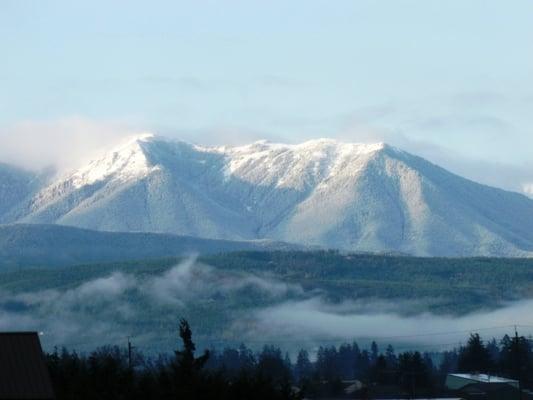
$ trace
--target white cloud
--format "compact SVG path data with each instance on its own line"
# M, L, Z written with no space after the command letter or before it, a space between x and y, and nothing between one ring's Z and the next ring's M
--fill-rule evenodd
M59 169L63 169L77 166L86 161L99 149L114 143L122 137L139 132L130 127L125 123L118 121L97 121L80 117L70 117L53 121L27 121L8 126L0 126L0 161L15 164L30 169L40 169L45 167L54 166Z
M251 288L265 295L275 298L292 293L301 294L304 290L298 285L291 285L269 277L231 271L221 271L204 264L197 263L195 257L191 257L177 266L169 270L160 276L155 277L142 284L142 291L147 294L161 304L166 304L184 307L189 303L201 299L208 299L219 294L225 295L247 288Z
M533 165L529 160L529 150L533 144L529 134L523 132L526 119L525 102L495 93L464 93L451 96L397 104L393 102L359 108L349 113L326 117L318 115L308 116L309 122L302 121L300 115L290 115L297 122L292 124L286 121L279 122L286 134L276 131L268 132L264 130L265 124L258 124L258 129L243 128L238 122L235 126L221 125L191 129L180 129L159 127L154 133L199 144L216 145L238 145L261 139L283 142L300 142L314 137L329 136L345 141L368 142L383 141L425 158L432 162L474 181L533 196L529 182L533 182ZM76 166L95 157L99 149L115 144L123 137L149 130L150 126L131 125L123 121L99 121L81 117L70 117L52 121L28 121L9 126L0 126L0 161L17 164L29 168L40 168L54 164L61 170ZM517 120L510 119L513 114L508 110L516 110Z
M526 183L522 184L522 188L523 192L527 194L528 195L533 197L533 182L529 182L531 183Z
M301 286L288 284L273 278L246 273L220 270L197 262L195 257L191 257L159 275L144 277L123 273L112 273L107 276L88 281L66 290L56 289L14 293L6 291L0 292L0 330L32 330L45 332L44 343L51 345L70 345L113 344L123 339L126 331L131 331L148 309L155 312L172 309L182 313L185 308L202 301L211 301L216 297L230 296L241 290L251 289L250 296L257 295L265 296L273 301L280 296L284 298L289 294L302 294ZM159 333L155 327L148 334L156 338Z
M300 285L286 283L268 276L224 270L197 263L195 258L191 257L180 264L158 275L143 276L121 273L114 273L65 290L57 289L20 293L0 292L0 330L36 330L45 332L44 343L48 345L64 345L89 347L104 344L122 343L126 334L131 331L140 320L144 320L147 311L161 315L179 313L201 302L212 301L223 302L226 295L232 297L241 290L250 290L249 296L266 296L271 306L242 309L235 314L226 309L228 324L220 334L251 343L286 342L286 348L355 340L364 345L372 338L382 344L389 343L408 346L429 346L456 345L468 337L468 333L478 331L486 338L499 337L509 332L512 325L533 325L533 320L525 318L533 305L533 299L506 304L498 308L470 313L462 316L448 315L436 315L428 313L428 300L438 304L439 299L415 301L390 301L375 299L352 300L336 303L329 301L315 291L304 291ZM168 333L154 326L147 331L139 332L139 338L145 336L147 344L160 340ZM533 333L532 329L521 327L522 335Z
M247 333L251 339L259 332L265 340L275 340L280 338L291 339L297 338L302 342L310 341L321 344L329 340L347 341L356 340L363 342L370 339L374 339L382 344L391 342L415 345L456 345L468 337L468 333L478 331L487 338L498 337L510 332L513 325L530 325L533 321L524 318L533 305L533 300L516 302L491 311L474 312L463 316L434 315L427 312L422 312L415 315L404 315L413 308L413 304L402 301L391 303L380 301L350 301L337 304L333 304L317 297L301 301L292 301L259 310L250 319L245 322L248 327L254 327ZM532 328L521 328L523 335L532 333Z

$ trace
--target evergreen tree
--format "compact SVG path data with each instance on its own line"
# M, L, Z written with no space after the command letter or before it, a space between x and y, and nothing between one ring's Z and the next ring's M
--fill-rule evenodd
M500 349L496 340L496 339L493 338L490 342L488 342L486 347L492 361L495 366L499 361L500 353Z
M431 386L431 378L428 369L423 360L422 355L418 352L407 352L399 355L398 358L398 375L401 386L413 397L422 392L426 392Z
M376 362L379 355L379 349L377 344L374 340L371 344L371 363L375 363Z
M241 371L244 370L252 370L256 365L256 360L252 351L243 344L242 343L239 347L239 359L240 363L239 367Z
M489 373L492 369L493 363L491 359L490 354L479 335L477 333L471 335L466 346L460 349L458 361L458 368L460 372L472 373L479 372Z
M502 346L500 356L500 363L502 371L508 376L514 379L524 381L528 380L528 371L531 371L532 366L532 352L529 340L522 336L517 335L511 338L506 335L502 341Z
M386 349L385 356L388 368L391 369L395 369L397 366L397 362L398 362L393 346L389 344Z
M389 369L388 369L386 357L382 355L379 355L375 363L371 368L370 376L370 380L379 384L385 384L392 383Z
M316 365L316 370L321 380L330 381L339 379L341 374L340 373L338 363L338 355L337 350L335 346L331 346L327 347L320 347L318 351Z
M303 349L298 352L297 359L295 366L295 376L298 383L304 379L310 379L313 372L313 367L311 361L310 361L308 352Z
M441 363L439 367L439 373L441 377L445 378L447 374L457 371L458 357L457 351L453 350L454 351L444 351Z
M338 363L337 363L341 377L345 380L349 380L354 379L354 362L356 358L355 354L351 345L347 344L342 344L339 348L337 353L338 359Z
M259 355L258 360L257 370L264 378L277 384L281 384L290 381L291 374L290 365L287 365L280 349L273 346L264 346L262 351Z
M192 339L192 332L188 322L184 319L180 319L179 334L182 341L182 350L175 350L175 358L171 364L171 368L173 373L174 391L186 397L193 398L198 395L197 390L200 387L201 371L209 358L209 351L206 350L202 356L195 358L195 353L196 347Z
M356 358L355 367L355 375L356 379L363 379L367 378L368 373L370 366L370 356L367 350L363 350L363 351L359 353L358 357Z

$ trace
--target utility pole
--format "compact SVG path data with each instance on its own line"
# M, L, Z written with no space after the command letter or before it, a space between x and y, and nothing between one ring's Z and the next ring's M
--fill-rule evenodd
M518 376L517 375L518 383L518 388L519 392L518 399L521 400L522 396L521 374L520 355L519 337L518 334L517 330L517 326L516 325L514 326L515 332L515 338L514 349L516 353L515 356L516 369Z
M130 339L132 337L128 336L127 338L128 352L128 366L130 370L132 367L132 350L136 347L132 346Z

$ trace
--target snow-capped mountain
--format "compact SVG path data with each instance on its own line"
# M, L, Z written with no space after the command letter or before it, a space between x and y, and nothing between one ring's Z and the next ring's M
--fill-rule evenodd
M350 144L327 139L313 140L297 145L275 144L262 141L239 147L205 147L167 140L150 135L142 135L127 141L98 159L45 187L5 217L11 222L63 224L99 230L161 232L210 238L239 240L265 238L289 242L361 251L397 251L420 255L464 256L469 255L524 256L533 254L533 200L522 195L484 186L457 176L420 158L384 144Z

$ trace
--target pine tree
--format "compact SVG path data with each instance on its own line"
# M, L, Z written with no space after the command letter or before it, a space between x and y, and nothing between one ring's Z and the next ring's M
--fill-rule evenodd
M529 340L522 336L515 335L512 339L507 336L502 340L502 346L500 356L500 361L501 367L505 374L512 378L524 381L527 377L527 372L532 368L532 352Z
M379 349L377 344L374 340L371 344L371 362L374 363L377 361L379 354Z
M389 344L386 349L385 356L387 363L388 368L391 369L395 369L397 366L397 359L393 346Z
M492 370L493 363L490 354L479 335L477 333L471 335L466 346L461 349L460 352L458 362L458 368L460 372L465 372L469 373L482 372L486 373Z
M296 380L300 382L304 379L311 377L313 371L313 367L311 361L310 361L308 352L303 349L298 352L295 370Z
M192 332L188 323L185 319L180 319L179 336L181 337L183 349L175 351L175 358L171 364L171 368L173 372L175 389L176 393L181 393L186 397L195 396L195 389L200 386L199 381L201 378L201 371L209 358L209 351L206 350L204 354L196 359L194 355L196 347L192 339Z

